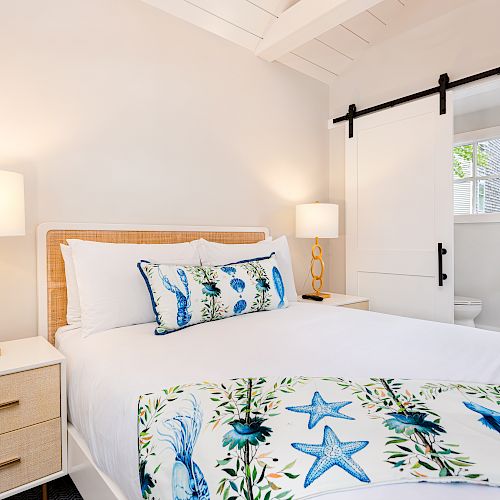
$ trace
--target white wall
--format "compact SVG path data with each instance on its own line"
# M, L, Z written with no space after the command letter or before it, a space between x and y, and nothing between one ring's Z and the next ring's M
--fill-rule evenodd
M328 87L283 66L264 62L245 50L136 0L0 0L0 167L25 173L27 204L27 237L0 239L0 340L36 334L35 226L44 221L174 224L252 225L270 226L273 235L294 235L294 204L328 197L328 136L324 125L328 116ZM298 286L303 284L307 269L310 241L291 240Z
M471 0L447 14L420 25L415 28L393 37L371 48L342 75L335 80L330 90L330 116L346 114L348 104L355 103L359 109L425 89L436 85L440 74L447 72L452 80L492 68L498 67L500 59L500 31L497 26L500 15L500 2L496 0ZM330 170L331 174L330 185L331 198L343 205L344 195L344 141L343 128L330 131L330 145L331 155ZM332 245L337 266L334 271L333 282L339 292L344 289L345 244L340 238ZM459 6L465 2L456 2Z
M483 300L483 310L476 320L476 326L487 329L500 330L500 267L497 262L500 254L500 223L469 223L467 224L455 224L455 291L457 295L479 298Z
M454 130L456 134L490 128L500 126L500 106L494 106L487 109L483 109L454 117Z
M483 302L483 310L476 320L476 326L487 329L500 330L500 267L497 262L500 254L500 223L466 223L464 224L455 224L455 290L457 295L481 298ZM455 117L455 133L467 132L491 127L500 126L500 107L493 107L489 109L483 109Z

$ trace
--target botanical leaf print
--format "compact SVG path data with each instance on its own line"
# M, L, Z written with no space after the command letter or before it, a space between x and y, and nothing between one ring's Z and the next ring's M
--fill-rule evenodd
M500 385L482 385L461 383L439 382L428 382L421 387L420 395L426 399L435 399L438 395L451 390L456 390L462 393L465 398L473 397L491 402L500 407Z
M378 378L357 380L335 377L256 377L206 381L174 386L155 394L145 394L139 398L138 417L138 475L140 482L140 493L145 500L207 500L211 497L220 497L224 500L287 500L317 496L365 486L404 482L463 482L500 487L500 471L497 466L500 435L499 386L492 385Z
M227 313L228 308L223 303L221 295L221 289L217 286L219 281L217 269L212 267L194 266L187 269L194 279L203 286L202 291L203 295L202 302L202 317L204 321L211 321L223 318Z
M468 472L474 465L470 458L461 453L457 444L447 443L442 435L447 432L440 424L440 416L431 410L419 396L412 393L407 389L403 391L403 382L392 379L372 378L370 383L364 385L348 380L339 378L334 380L344 389L348 389L360 400L362 405L368 409L371 417L382 420L384 426L395 433L387 436L386 446L388 446L386 461L399 470L409 470L410 474L416 477L425 478L431 476L445 477L458 476ZM482 474L470 473L467 477L477 478Z
M269 384L266 378L235 379L229 384L220 384L206 383L200 386L211 394L211 398L217 405L209 422L215 428L220 425L230 427L223 437L222 446L229 450L224 458L217 461L217 465L224 474L219 483L217 493L226 498L232 494L247 500L292 498L291 492L280 488L279 479L283 477L294 479L300 476L293 472L294 462L289 463L282 468L276 467L275 463L278 459L270 452L261 448L271 445L272 429L268 423L272 417L279 415L279 409L281 405L281 395L293 392L298 384L304 383L305 379L301 377L291 377Z
M254 300L251 307L251 311L254 312L269 308L271 303L270 294L270 280L263 266L257 261L253 261L246 263L242 266L247 272L253 281L256 291Z

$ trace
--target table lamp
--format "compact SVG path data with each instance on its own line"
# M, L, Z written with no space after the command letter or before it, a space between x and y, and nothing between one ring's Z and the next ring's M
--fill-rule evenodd
M326 298L331 296L330 294L322 292L323 282L323 278L325 267L322 256L323 252L319 242L320 238L338 238L338 205L329 203L321 203L318 202L309 204L301 204L296 206L296 238L314 238L315 242L312 248L311 270L313 295ZM316 262L320 267L319 274L316 274L315 267Z
M25 235L25 218L24 195L24 182L23 175L18 173L0 170L0 236L20 236Z
M20 236L25 235L25 217L24 194L24 180L21 174L13 172L0 170L0 236Z

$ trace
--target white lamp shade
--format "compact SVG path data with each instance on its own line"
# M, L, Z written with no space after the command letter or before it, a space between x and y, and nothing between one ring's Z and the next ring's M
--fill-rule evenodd
M22 174L6 171L0 171L0 236L20 236L25 235L25 216L24 193L24 180Z
M313 203L311 204L302 204L296 206L296 237L301 238L338 238L338 205L327 203Z

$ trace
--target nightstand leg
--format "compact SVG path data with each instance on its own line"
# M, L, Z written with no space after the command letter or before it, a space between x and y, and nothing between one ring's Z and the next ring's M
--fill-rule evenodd
M46 483L42 485L42 500L48 500L48 488L47 483Z

